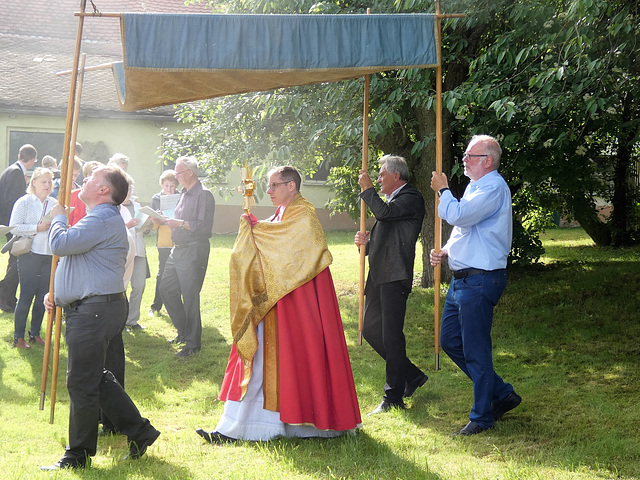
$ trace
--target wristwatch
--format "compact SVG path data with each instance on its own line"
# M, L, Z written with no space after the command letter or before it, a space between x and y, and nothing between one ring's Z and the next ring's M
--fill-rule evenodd
M182 220L182 223L180 227L183 231L185 228L185 220Z
M449 190L451 190L447 187L445 187L441 189L438 192L438 197L442 197L440 196L442 195L444 191Z

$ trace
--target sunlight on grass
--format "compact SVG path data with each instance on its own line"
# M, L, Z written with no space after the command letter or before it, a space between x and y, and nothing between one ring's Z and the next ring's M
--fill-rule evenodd
M334 260L331 269L337 292L364 426L356 435L330 439L282 439L259 443L247 442L218 446L205 444L193 431L198 427L214 429L224 407L217 397L230 350L228 263L234 235L213 236L209 268L202 293L203 351L188 359L175 358L176 348L166 342L176 334L167 313L146 317L153 293L157 254L152 238L148 238L147 249L152 276L147 283L142 306L144 330L123 334L127 359L126 388L142 412L163 434L140 461L122 461L127 449L125 436L100 438L93 467L85 472L60 472L55 478L111 479L240 480L266 479L467 480L591 480L640 478L638 425L640 421L640 328L637 311L640 304L640 253L638 248L616 249L596 247L581 229L549 229L541 239L547 251L539 264L511 271L508 287L496 310L493 329L495 369L523 396L523 403L489 431L472 438L454 438L451 434L466 423L473 400L472 384L444 353L440 354L441 370L434 371L433 331L434 323L433 289L414 287L408 302L405 329L409 357L429 374L429 382L407 401L408 410L372 417L365 415L381 401L385 364L367 344L358 347L358 252L353 243L353 232L328 233L328 241ZM62 343L54 424L49 424L50 376L45 411L38 410L43 348L35 346L29 351L13 349L13 315L2 313L0 317L0 425L2 478L48 478L37 467L58 461L66 444L69 406L65 383L66 346ZM7 265L5 255L0 256L0 271ZM417 279L423 267L417 260Z

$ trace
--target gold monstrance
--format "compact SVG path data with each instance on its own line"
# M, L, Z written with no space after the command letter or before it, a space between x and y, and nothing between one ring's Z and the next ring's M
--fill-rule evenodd
M255 204L254 198L253 197L255 189L255 183L251 177L252 173L252 169L248 166L248 162L246 162L244 167L241 168L242 180L240 185L238 188L238 192L244 196L243 203L243 209L247 216L250 212L251 207Z

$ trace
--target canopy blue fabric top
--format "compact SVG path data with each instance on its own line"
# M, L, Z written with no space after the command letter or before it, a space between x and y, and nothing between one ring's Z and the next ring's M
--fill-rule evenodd
M425 14L371 15L198 15L172 14L123 14L120 18L124 52L123 64L114 68L123 110L132 110L238 93L354 78L367 74L390 69L432 67L438 64L434 16Z

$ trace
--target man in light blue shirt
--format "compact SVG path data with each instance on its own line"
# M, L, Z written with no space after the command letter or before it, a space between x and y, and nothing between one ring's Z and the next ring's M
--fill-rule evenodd
M454 435L475 435L493 427L495 421L520 404L522 398L515 393L513 387L496 374L493 367L491 333L493 309L501 297L507 282L506 266L512 238L512 219L511 196L508 185L497 171L502 152L497 139L486 135L477 135L472 138L463 157L464 173L471 181L460 200L456 199L449 189L446 175L433 172L431 187L440 197L438 215L454 227L448 241L440 251L431 250L430 261L435 267L447 256L453 276L443 309L441 335L441 345L444 351L474 383L474 404L469 416L470 422Z

